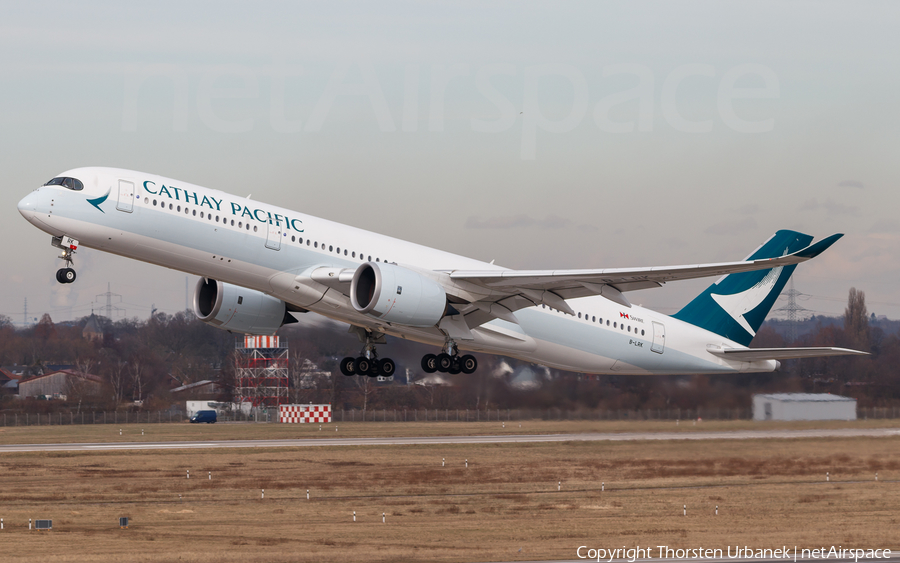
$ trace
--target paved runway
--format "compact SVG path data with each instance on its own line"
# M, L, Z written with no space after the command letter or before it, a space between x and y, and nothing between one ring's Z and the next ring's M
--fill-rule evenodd
M260 448L283 447L413 445L519 443L583 441L695 440L724 440L820 438L833 437L883 437L900 436L900 429L835 429L831 430L811 429L807 430L759 430L708 432L700 431L641 433L593 433L571 434L466 436L356 438L322 438L300 439L247 440L161 442L125 442L0 445L0 453L46 451L92 451L227 448Z

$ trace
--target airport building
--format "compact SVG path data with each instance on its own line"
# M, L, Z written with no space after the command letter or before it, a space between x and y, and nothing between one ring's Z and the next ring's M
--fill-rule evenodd
M753 419L758 421L767 420L857 420L857 401L852 398L830 394L788 393L778 393L776 394L757 394L753 396Z
M18 384L19 398L38 397L57 398L64 399L70 396L76 396L81 393L92 396L97 396L100 392L102 380L98 375L86 374L74 370L66 369L26 379L21 379Z

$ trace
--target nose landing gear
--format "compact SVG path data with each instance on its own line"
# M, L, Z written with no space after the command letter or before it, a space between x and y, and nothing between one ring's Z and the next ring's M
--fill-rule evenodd
M76 273L74 269L66 267L68 268L62 268L57 271L56 276L57 281L62 284L66 284L74 282L76 278Z
M452 339L448 339L444 346L442 353L437 355L431 354L427 354L422 358L421 367L427 373L433 373L437 371L453 374L463 373L468 374L473 374L477 369L477 360L473 355L468 355L459 356L457 345Z
M56 274L57 281L62 284L66 284L74 282L76 278L76 271L71 267L73 264L73 257L78 245L78 241L66 236L52 237L51 244L56 247L62 249L62 254L58 257L65 262L65 267L58 270Z

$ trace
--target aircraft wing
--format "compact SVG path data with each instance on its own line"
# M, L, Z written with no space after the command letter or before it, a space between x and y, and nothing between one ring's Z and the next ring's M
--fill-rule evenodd
M465 323L442 322L441 328L460 338L471 338L469 330L495 319L499 319L518 324L514 311L541 304L575 316L575 311L566 303L567 299L599 295L628 308L632 305L622 293L629 291L659 287L667 282L774 268L800 263L817 256L844 235L835 234L796 252L779 257L735 262L659 267L565 270L438 270L428 272L438 275L448 295L454 298L451 302L454 308L465 319ZM353 277L355 269L322 266L296 278L296 283L303 283L305 278L349 295L349 284Z
M518 294L537 304L544 304L570 314L572 310L565 304L564 299L600 295L627 307L631 306L622 293L629 291L659 287L666 282L724 275L797 264L813 258L828 248L844 235L835 234L796 252L781 257L734 262L677 266L583 270L498 270L480 271L460 270L446 271L452 280L458 282L468 282L492 291L501 299Z
M801 347L796 348L726 348L715 350L708 350L714 355L728 359L742 361L781 360L846 355L870 355L865 352L849 349L834 347Z

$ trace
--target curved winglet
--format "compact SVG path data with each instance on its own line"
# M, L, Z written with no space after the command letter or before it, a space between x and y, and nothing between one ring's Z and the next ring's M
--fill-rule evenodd
M841 233L838 233L825 238L795 253L794 256L805 258L812 258L822 253L842 237L845 236Z

